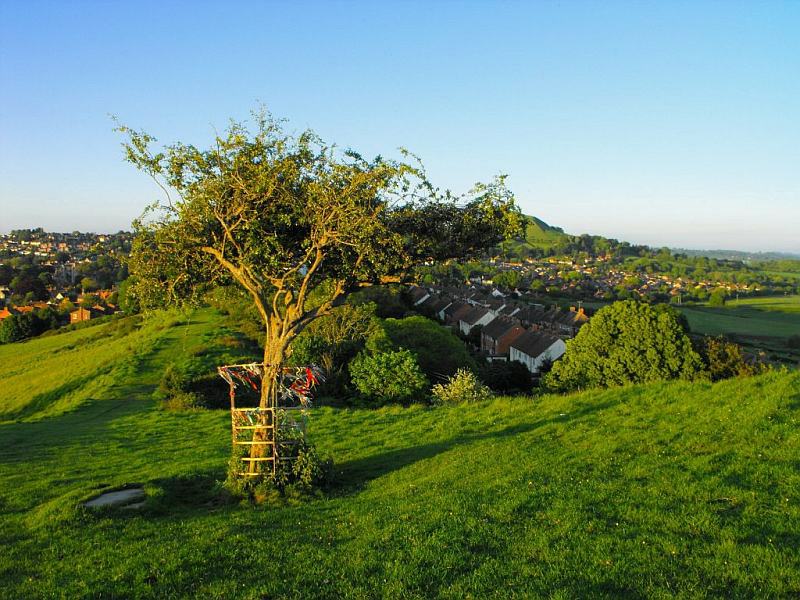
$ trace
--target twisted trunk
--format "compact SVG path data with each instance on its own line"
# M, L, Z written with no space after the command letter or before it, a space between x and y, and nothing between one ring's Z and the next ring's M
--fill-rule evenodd
M278 328L270 327L267 331L263 360L264 369L261 385L259 407L262 411L258 418L258 424L267 428L255 430L253 438L253 442L272 442L272 445L257 443L251 445L250 454L250 459L268 458L271 452L272 461L250 460L249 473L264 473L263 465L271 465L272 473L276 470L278 458L277 446L278 438L277 408L281 374L289 341L280 339L277 335L269 335Z

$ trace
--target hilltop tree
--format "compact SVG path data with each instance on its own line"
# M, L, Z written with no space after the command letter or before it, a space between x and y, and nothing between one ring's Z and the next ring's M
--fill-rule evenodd
M712 307L721 307L725 305L727 295L724 289L720 288L713 291L709 296L708 305Z
M672 379L692 379L698 376L703 368L702 360L692 347L685 325L676 310L666 305L653 306L630 300L618 302L600 309L568 344L564 357L553 365L551 372L545 378L545 384L551 389L566 391L596 387L607 387Z
M309 130L294 136L285 132L282 124L263 111L254 116L254 131L236 122L206 150L178 143L155 151L153 136L124 127L126 159L156 180L165 192L165 204L152 206L135 225L136 235L129 262L134 283L130 290L144 308L195 300L211 286L235 282L247 292L263 323L264 373L260 405L265 408L276 393L274 382L291 351L291 343L307 325L343 302L348 294L362 286L401 281L416 263L467 257L492 247L519 228L519 215L502 176L487 184L479 184L467 195L458 197L431 186L417 161L400 162L377 157L369 161L353 151L340 151L325 143Z

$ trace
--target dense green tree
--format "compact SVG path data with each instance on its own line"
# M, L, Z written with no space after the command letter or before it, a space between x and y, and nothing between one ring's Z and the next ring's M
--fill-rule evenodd
M517 361L495 361L482 368L480 372L480 376L484 383L494 391L506 394L519 393L529 393L532 388L532 379L531 374L525 365Z
M693 349L684 327L676 317L675 311L669 307L657 308L634 301L622 301L602 308L581 329L576 337L568 342L565 355L553 365L551 372L545 378L546 387L563 391L596 387L607 387L679 378L694 379L702 369L702 359Z
M519 272L515 270L505 270L507 271L502 271L493 276L493 284L499 287L512 290L518 287L521 280L521 276Z
M410 304L405 295L407 287L403 286L395 285L391 285L367 287L353 294L348 298L348 303L355 306L363 304L373 304L375 308L375 314L380 318L401 318L410 312Z
M13 315L0 321L0 343L12 343L26 338L32 336L31 324L29 319L27 319L27 315Z
M430 384L420 369L413 353L407 350L372 353L363 353L350 363L350 372L353 383L364 399L374 405L380 405L389 402L399 402L403 403L421 399Z
M19 341L39 335L47 330L57 328L59 324L56 312L48 308L46 309L13 315L0 321L0 343L9 343Z
M726 294L725 290L721 289L715 289L710 295L708 301L708 305L712 307L721 307L725 305L726 299Z
M407 349L413 352L422 371L433 382L443 381L455 374L458 369L465 368L475 371L477 367L460 339L449 330L436 322L421 316L414 316L401 319L387 319L381 322L378 328L367 341L366 347L369 352L376 353Z
M99 283L95 280L89 277L85 277L81 279L80 284L81 288L84 293L96 291L101 288L100 287Z
M0 264L0 285L4 286L8 286L16 274L14 269L11 265L5 264Z
M712 381L735 377L749 376L754 374L759 370L756 366L747 362L744 357L741 346L720 336L721 337L706 337L701 345L700 353L706 365L707 371Z
M81 299L79 303L81 307L86 308L90 308L99 304L101 304L101 299L98 295L94 294L85 294Z
M138 301L135 296L130 293L130 289L132 283L130 279L126 279L120 283L118 290L118 301L120 310L121 310L127 314L134 314L139 312L140 308Z
M131 289L144 308L197 299L211 286L235 282L247 292L262 321L265 373L261 393L261 407L275 401L275 376L286 362L289 348L299 333L317 318L329 313L351 292L367 284L396 282L419 263L469 256L491 247L519 228L519 215L502 176L488 184L478 184L467 197L442 193L429 183L421 166L377 157L370 161L351 151L341 153L308 130L296 136L285 133L282 124L263 112L255 115L255 132L236 122L205 151L183 143L153 150L154 137L122 127L129 140L124 144L127 160L156 180L164 188L166 204L154 207L135 224L136 235L129 262L134 281Z
M46 300L49 296L48 292L44 283L38 276L38 270L34 269L26 269L12 279L9 285L10 289L16 294L24 297L29 293L34 300Z

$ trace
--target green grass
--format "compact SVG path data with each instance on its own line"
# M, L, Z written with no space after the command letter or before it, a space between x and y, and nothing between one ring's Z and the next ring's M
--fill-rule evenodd
M686 317L693 332L712 336L727 335L750 352L757 355L763 352L771 362L795 367L800 365L800 351L788 347L787 340L789 336L800 334L800 296L791 296L750 298L730 301L723 307L694 306L680 308Z
M521 257L528 255L530 250L534 248L545 250L551 249L568 237L562 230L551 226L535 217L524 215L525 223L524 235L517 238L511 239L503 243L503 249L508 255Z
M194 353L193 348L222 325L218 316L204 311L191 322L147 334L160 343L142 356L136 370L124 370L102 392L83 399L69 411L42 419L0 424L0 596L15 598L62 597L344 598L627 597L787 597L800 593L800 373L777 373L716 384L668 383L537 399L499 399L478 405L442 408L314 409L309 427L320 452L335 457L337 482L318 499L254 507L227 503L217 490L229 451L229 416L225 411L161 412L150 396L163 362ZM81 499L126 483L143 483L149 496L142 512L109 510L93 513L76 508ZM68 345L82 331L55 336Z
M775 296L744 298L738 300L734 299L730 299L726 307L732 309L744 307L753 308L769 312L782 312L796 315L800 315L800 295L788 295L786 296Z
M694 306L680 308L688 318L693 331L710 335L733 334L752 336L785 337L795 334L800 334L800 295L788 296L746 298L738 300L731 300L723 307Z

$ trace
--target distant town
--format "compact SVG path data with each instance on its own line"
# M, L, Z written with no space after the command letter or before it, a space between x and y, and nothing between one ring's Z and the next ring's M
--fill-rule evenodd
M722 259L629 245L597 236L568 237L559 230L540 223L558 236L561 245L543 249L527 245L524 239L516 240L517 249L498 248L495 257L471 261L429 265L418 269L415 281L435 295L448 288L447 299L474 304L455 290L472 285L495 294L494 300L516 296L533 306L571 308L584 319L587 313L615 300L636 299L651 303L688 304L701 302L720 306L730 299L798 293L797 260L750 261ZM16 315L14 323L9 322L0 327L0 342L22 339L53 329L123 312L128 271L124 258L130 253L133 234L122 230L116 233L50 232L40 228L16 230L0 236L0 323ZM554 311L522 320L524 328L546 329L560 318ZM462 325L440 307L430 315L453 326L467 336L471 324ZM567 339L576 332L569 328L548 333ZM475 346L488 350L487 342L475 339ZM495 316L501 316L497 306L485 306ZM431 299L419 308L431 309Z
M77 232L67 233L46 232L42 228L13 230L10 234L0 235L0 322L15 316L14 327L4 326L1 333L10 336L10 341L38 334L45 330L113 314L119 312L118 285L129 276L123 258L130 252L132 233L122 231L112 234L101 234Z

